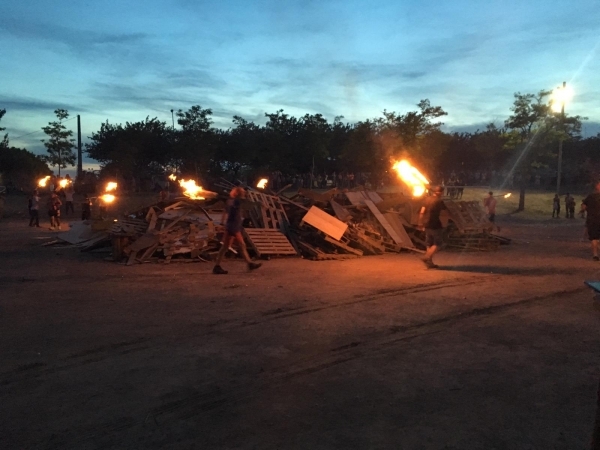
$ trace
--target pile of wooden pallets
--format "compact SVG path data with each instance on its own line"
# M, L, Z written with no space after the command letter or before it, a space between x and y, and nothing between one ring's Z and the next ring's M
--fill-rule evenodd
M402 251L421 252L425 251L424 232L418 225L419 213L424 200L391 194L387 195L365 190L342 191L334 189L324 192L300 189L295 195L288 197L275 192L261 191L246 187L247 197L242 206L245 212L244 235L250 253L259 258L282 256L301 256L316 260L344 259ZM117 220L102 234L88 232L85 236L73 232L68 235L77 241L85 237L94 247L113 244L113 259L131 264L158 261L166 263L176 262L206 261L213 259L222 244L221 239L224 229L221 221L225 211L226 196L203 201L180 199L147 207ZM440 218L446 229L446 243L449 248L465 250L493 250L509 241L493 234L494 225L489 222L483 208L476 202L460 202L444 199L447 209ZM222 185L226 191L234 185Z

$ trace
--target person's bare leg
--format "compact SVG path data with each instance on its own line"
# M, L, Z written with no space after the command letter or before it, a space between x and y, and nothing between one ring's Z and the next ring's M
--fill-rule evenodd
M428 247L423 259L428 260L432 260L433 255L438 251L438 247L437 245L433 245L429 247Z
M599 240L593 240L591 241L592 245L593 257L598 257L598 248Z
M229 248L231 244L232 238L227 231L226 231L223 237L223 244L217 255L215 262L215 267L219 266L220 267L221 262L225 254Z
M243 257L247 263L251 263L252 261L247 251L247 248L241 232L239 232L234 235L235 240L236 240L241 252Z

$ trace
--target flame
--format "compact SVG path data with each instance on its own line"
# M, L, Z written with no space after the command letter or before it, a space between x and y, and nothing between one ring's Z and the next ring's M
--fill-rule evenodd
M115 190L117 190L116 189L118 185L116 182L108 182L105 189L105 192L109 192Z
M505 198L509 198L511 195L511 193L508 193L503 196Z
M116 198L114 195L110 194L103 194L103 195L99 197L104 203L112 203L115 199Z
M46 187L47 185L47 183L51 177L49 176L47 176L38 180L38 186L41 187Z
M406 160L402 160L394 163L392 168L397 171L398 175L405 184L412 188L412 195L416 197L422 196L425 192L427 187L430 183L428 179Z
M262 189L264 189L266 186L268 182L268 179L264 178L262 178L257 184L257 188Z
M67 179L63 179L59 181L59 183L60 187L65 188L71 183L71 181Z
M194 200L202 200L206 199L203 196L199 195L203 190L202 186L197 186L195 180L189 179L191 180L179 180L180 185L184 190L183 194L190 198Z
M170 174L168 177L170 180L175 181L177 180L177 176L174 174Z

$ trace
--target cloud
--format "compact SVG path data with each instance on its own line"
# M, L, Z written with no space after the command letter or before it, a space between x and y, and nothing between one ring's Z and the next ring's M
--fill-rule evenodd
M34 99L17 96L6 96L0 95L0 109L30 112L52 112L57 109L75 110L83 112L88 111L79 105L63 103L60 101L54 101Z

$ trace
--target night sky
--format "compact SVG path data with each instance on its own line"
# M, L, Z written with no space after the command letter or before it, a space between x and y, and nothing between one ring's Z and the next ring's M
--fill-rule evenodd
M576 93L566 112L586 116L584 135L594 135L600 131L600 1L557 2L552 0L454 1L407 0L403 1L248 1L148 0L143 2L123 0L87 1L3 0L0 27L0 107L8 110L0 124L7 128L12 145L43 153L41 127L54 120L53 109L66 108L72 116L81 115L84 138L100 128L100 122L122 123L154 116L171 124L171 109L186 109L197 104L213 110L215 126L229 128L233 114L263 124L265 114L281 110L295 116L320 113L330 120L342 114L348 123L381 116L384 109L401 113L413 110L424 97L447 110L446 129L473 131L493 121L500 125L509 115L514 92L530 93L553 88L566 81ZM66 124L76 131L75 119Z

